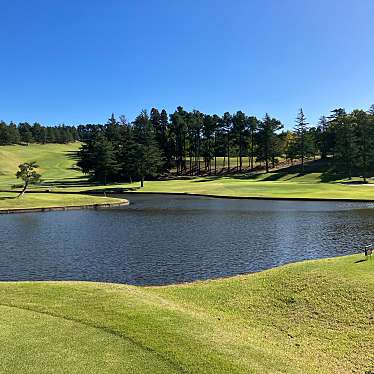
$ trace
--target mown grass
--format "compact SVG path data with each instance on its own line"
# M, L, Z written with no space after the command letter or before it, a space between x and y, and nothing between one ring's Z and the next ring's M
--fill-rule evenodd
M0 147L0 188L9 188L13 185L19 183L15 176L19 164L25 162L36 161L40 167L39 171L42 175L44 182L63 180L78 179L82 177L82 173L75 167L76 161L76 153L80 146L79 142L66 144L47 144L43 145L37 144L31 144L27 146L16 145Z
M141 287L107 284L72 282L28 282L0 284L0 372L5 373L197 373L362 373L374 370L374 261L362 261L362 254L340 258L319 260L293 264L259 273L224 279L161 287Z
M265 181L242 178L226 177L220 178L196 178L185 180L153 181L146 181L144 189L136 189L137 192L183 193L222 196L235 197L280 198L326 199L342 199L365 200L374 200L374 189L371 185L365 186L347 185L327 183L317 183L273 181ZM130 190L135 186L127 185L121 186Z
M87 179L76 167L76 153L80 146L80 143L72 143L68 144L48 144L44 145L36 144L31 144L27 146L0 146L0 188L9 192L0 192L0 210L34 208L41 208L65 206L88 205L107 203L116 203L121 201L120 199L81 194L26 193L23 198L17 199L17 193L12 191L12 186L21 183L15 176L19 164L24 162L33 161L37 161L39 167L38 171L42 174L42 186L30 187L34 191L41 188L45 190L52 189L49 184L58 185L61 183L71 186L88 184Z
M111 198L98 196L79 194L63 194L41 193L28 193L21 198L17 198L18 193L0 193L0 210L16 209L39 208L64 207L75 206L82 206L124 202L126 199Z

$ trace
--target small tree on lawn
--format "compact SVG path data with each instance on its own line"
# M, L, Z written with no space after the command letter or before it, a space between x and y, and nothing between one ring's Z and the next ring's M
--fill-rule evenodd
M24 183L23 186L22 190L18 196L18 197L22 197L26 191L27 187L31 184L36 184L40 182L41 180L41 175L36 172L35 169L39 167L35 161L27 163L24 163L19 165L19 169L16 174L17 179L22 179Z

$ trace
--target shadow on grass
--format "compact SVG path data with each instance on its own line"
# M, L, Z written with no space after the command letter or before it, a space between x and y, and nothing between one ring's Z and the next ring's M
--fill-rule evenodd
M71 187L84 187L96 185L100 185L98 183L91 181L85 176L81 176L79 177L72 177L61 180L44 181L40 184L41 186L50 187L70 188Z
M355 264L360 263L367 261L367 259L361 259L354 262L357 263Z
M12 197L8 196L4 197L0 197L0 201L9 200L17 199L18 195L18 193L16 196Z
M78 151L67 151L63 153L66 154L67 158L69 158L75 161L79 161L79 158Z

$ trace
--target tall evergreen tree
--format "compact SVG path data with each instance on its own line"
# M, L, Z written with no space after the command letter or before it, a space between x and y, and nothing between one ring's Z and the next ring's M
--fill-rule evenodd
M242 171L243 161L243 152L245 148L245 137L246 127L247 123L245 114L241 111L238 111L233 115L232 120L233 126L232 131L235 139L235 143L238 149L239 163L239 170Z
M133 141L129 153L129 162L132 166L134 172L140 179L142 188L144 185L145 176L155 176L161 171L163 163L163 158L156 139L153 127L146 110L142 110L142 112L138 115L133 124L132 131L132 137Z
M106 185L108 181L112 181L116 179L120 170L120 165L116 156L117 156L112 144L105 136L102 132L98 132L93 140L92 140L87 144L83 146L79 152L79 157L80 159L77 164L81 168L83 172L89 174L97 181L103 182Z
M334 127L336 138L334 150L334 163L337 170L345 175L350 179L352 178L354 164L354 160L356 156L357 149L356 142L354 120L352 116L348 115L344 112L337 113L331 122Z
M368 183L367 182L368 173L370 168L374 162L374 123L373 118L370 114L370 109L367 113L362 110L354 110L351 115L353 120L356 132L356 141L357 151L355 155L355 165L361 173L364 183Z
M308 151L308 140L307 136L308 130L308 123L306 122L306 118L303 112L302 108L300 108L299 112L296 119L295 133L296 135L296 146L298 157L300 157L301 161L301 171L304 172L304 160L306 155Z
M257 130L258 128L258 120L257 118L253 116L249 116L246 120L247 120L247 126L249 130L249 154L250 160L249 165L250 163L250 169L253 170L254 168L254 159L256 151L255 139Z
M266 113L264 119L259 123L258 138L258 157L257 157L259 161L265 161L265 167L267 174L269 171L269 162L272 162L273 166L275 163L275 158L279 153L279 143L277 139L277 131L282 130L283 126L279 120L270 117L268 113Z
M230 163L231 151L230 153L231 145L231 139L230 135L232 130L233 124L233 120L232 116L229 112L225 112L222 118L222 127L224 131L226 134L226 145L227 153L226 151L227 157L227 170L230 171Z

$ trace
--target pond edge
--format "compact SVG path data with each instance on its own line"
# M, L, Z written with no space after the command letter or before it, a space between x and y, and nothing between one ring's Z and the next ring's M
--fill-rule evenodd
M370 203L374 203L374 195L372 199L361 199L339 198L321 198L293 197L288 197L250 196L236 196L224 195L204 194L184 192L150 192L132 191L112 192L108 191L107 194L120 196L120 195L133 194L166 195L172 195L191 196L216 198L227 199L235 199L258 200L271 200L275 201L279 200L284 201L303 201L308 202L312 201L321 202L349 202Z
M104 203L92 204L80 205L62 206L46 207L24 208L4 209L0 209L0 214L10 214L23 213L40 212L63 211L75 210L96 209L94 210L116 207L125 206L129 205L129 201L123 199L123 201L116 203Z

